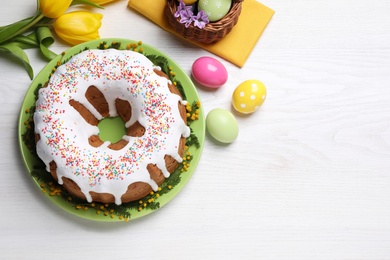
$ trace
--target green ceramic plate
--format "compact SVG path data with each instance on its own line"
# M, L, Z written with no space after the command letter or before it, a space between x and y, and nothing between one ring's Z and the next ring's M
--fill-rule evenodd
M187 101L191 104L200 100L194 85L185 72L181 70L179 66L165 54L150 46L136 41L124 39L102 39L81 44L71 48L48 63L36 77L29 88L23 101L19 117L18 128L19 143L20 151L28 172L32 177L38 188L42 190L42 194L47 197L50 201L67 211L80 217L97 221L119 221L139 218L153 212L157 209L163 206L176 196L189 180L194 172L200 158L203 147L205 132L204 114L202 108L199 109L200 112L198 120L192 122L190 126L194 134L198 140L198 145L190 145L189 150L191 161L187 171L177 173L175 182L171 185L168 183L173 175L166 180L167 184L163 190L147 197L145 201L139 202L139 201L121 206L112 205L90 204L78 201L71 197L63 195L61 192L56 195L56 186L51 186L49 180L44 180L35 174L36 169L42 168L42 162L36 157L34 145L32 132L33 126L31 117L36 98L36 90L48 80L53 69L59 63L63 63L71 57L86 49L110 48L123 49L134 49L140 51L147 56L151 55L159 61L165 60L166 69L174 81L178 82L183 88ZM49 188L54 187L54 191ZM141 211L140 208L145 207Z

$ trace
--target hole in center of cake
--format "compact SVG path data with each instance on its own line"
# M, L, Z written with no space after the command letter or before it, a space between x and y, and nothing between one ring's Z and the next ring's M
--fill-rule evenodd
M101 120L98 124L99 132L99 136L100 138L103 142L108 141L112 143L115 143L122 139L122 137L126 134L126 130L125 123L121 117L117 116L118 117L108 117Z

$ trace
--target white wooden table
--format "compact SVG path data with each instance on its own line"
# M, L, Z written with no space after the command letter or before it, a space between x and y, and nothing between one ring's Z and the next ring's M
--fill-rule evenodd
M244 67L240 69L228 62L222 60L229 73L229 81L217 91L198 89L205 113L216 107L231 109L231 93L237 85L247 79L258 79L264 82L268 91L267 99L261 109L250 116L237 116L240 132L238 139L230 145L222 146L206 138L202 158L190 182L168 205L146 217L126 223L98 223L73 216L48 201L33 184L24 167L17 143L17 120L22 100L31 82L24 70L14 61L0 57L0 80L2 113L0 123L0 193L1 203L0 226L0 259L7 259L200 259L390 259L390 2L381 0L297 1L279 1L263 0L262 3L277 11ZM127 2L120 0L100 11L104 16L100 37L118 37L139 40L156 47L170 56L189 74L193 61L203 55L213 55L174 37L126 7ZM14 0L1 3L0 24L5 25L31 15L35 9L35 1ZM35 72L39 72L46 64L35 49L27 51ZM50 49L58 53L69 47L57 41Z

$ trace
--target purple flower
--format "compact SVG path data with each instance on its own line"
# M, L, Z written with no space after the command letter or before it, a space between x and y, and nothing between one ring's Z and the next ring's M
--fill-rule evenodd
M179 6L178 6L176 11L174 15L174 17L178 18L179 17L180 17L182 13L186 13L187 11L191 11L192 7L190 6L186 6L184 2L181 0L180 1Z
M193 16L194 25L201 29L203 29L209 21L208 16L202 9L201 12L200 10L196 16Z
M174 17L179 18L180 18L180 23L184 24L187 29L193 21L194 25L201 29L205 27L207 23L209 23L208 15L202 10L197 13L197 15L194 15L192 8L192 6L186 6L184 2L180 0L179 6L177 7L177 11L175 12Z
M183 11L185 10L183 10L180 14L180 23L185 23L185 26L187 29L192 22L194 17L193 12L190 10Z

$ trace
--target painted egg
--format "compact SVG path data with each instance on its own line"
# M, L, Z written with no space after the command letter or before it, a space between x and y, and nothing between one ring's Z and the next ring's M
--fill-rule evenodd
M206 121L206 128L209 134L218 141L224 143L229 143L233 142L237 138L239 130L238 128L238 124L235 118L232 113L227 110L218 108L212 110L207 114Z
M262 105L265 100L266 96L266 89L263 83L257 80L247 80L242 83L237 87L233 93L232 100L232 104L235 109L240 113L249 114L254 112Z
M199 11L203 10L208 16L210 22L214 22L219 20L223 18L230 10L232 2L232 0L199 0L198 5L198 9Z
M226 69L223 64L219 61L211 57L204 56L204 57L199 58L193 63L192 68L192 75L194 79L202 85L211 88L218 88L226 82L228 78L228 74Z

